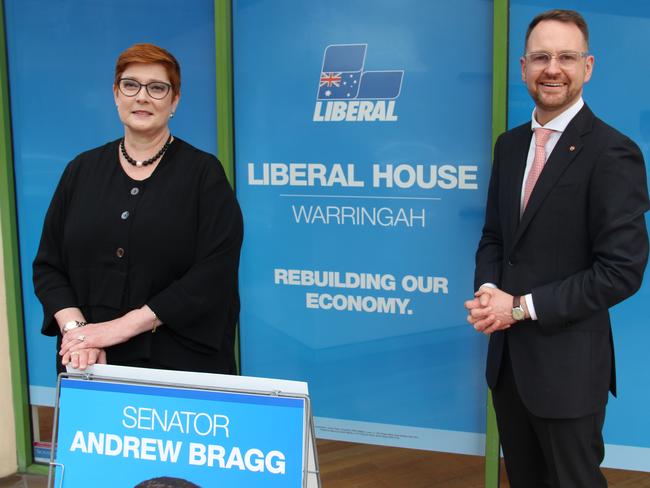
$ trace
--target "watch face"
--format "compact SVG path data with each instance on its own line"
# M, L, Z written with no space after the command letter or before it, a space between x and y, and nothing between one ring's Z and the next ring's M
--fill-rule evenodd
M73 329L78 328L80 325L80 323L76 321L71 321L64 324L63 331L66 332Z
M512 313L513 318L518 321L524 319L525 315L524 310L520 307L515 307L517 308L513 308Z

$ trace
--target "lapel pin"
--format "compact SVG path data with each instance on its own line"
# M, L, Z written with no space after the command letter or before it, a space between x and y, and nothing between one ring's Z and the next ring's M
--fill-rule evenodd
M575 145L574 147L573 145L569 147L569 151L573 152L576 148L575 149Z

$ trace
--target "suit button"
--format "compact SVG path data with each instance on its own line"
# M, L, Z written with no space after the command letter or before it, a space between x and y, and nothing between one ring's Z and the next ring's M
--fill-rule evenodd
M139 189L138 187L133 187L130 191L131 195L135 196L136 195L138 194L140 190Z
M123 248L119 247L116 251L116 255L118 258L122 258L124 256L125 252L125 250Z
M508 260L508 262L507 263L509 267L513 267L515 266L515 262L511 261L513 260Z
M128 211L124 211L121 215L121 219L125 220L128 219L129 215L129 212Z

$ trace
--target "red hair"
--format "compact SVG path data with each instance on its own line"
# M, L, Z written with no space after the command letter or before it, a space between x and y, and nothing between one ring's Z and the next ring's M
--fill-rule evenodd
M174 56L165 49L150 43L138 43L128 48L119 55L116 63L114 84L117 86L120 78L130 63L157 63L163 65L168 75L174 96L179 95L181 82L180 65Z

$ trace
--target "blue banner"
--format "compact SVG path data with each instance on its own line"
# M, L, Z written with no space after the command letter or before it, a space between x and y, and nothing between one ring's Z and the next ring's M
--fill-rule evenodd
M45 214L63 169L77 154L123 136L124 130L116 111L112 88L115 63L119 53L136 42L151 42L166 48L176 56L182 68L182 89L181 100L170 127L173 134L206 151L216 154L214 17L212 1L188 0L181 9L177 0L159 0L95 2L34 0L30 1L4 0L10 92L21 275L30 395L30 403L54 406L56 378L56 339L41 335L42 309L32 287L32 263L38 247Z
M486 389L483 377L486 340L466 324L463 302L472 291L474 255L482 224L487 181L490 173L491 117L491 2L478 1L445 2L411 1L406 8L393 2L375 2L335 0L319 6L299 1L284 1L281 16L272 2L235 1L233 10L237 193L245 215L246 235L240 271L242 368L245 375L277 377L309 381L319 437L461 452L482 453Z
M640 146L646 162L646 171L650 176L650 100L647 95L647 80L650 75L650 66L639 62L638 46L647 46L650 41L650 5L646 2L611 2L604 0L576 0L566 3L561 7L579 10L588 23L590 32L589 49L595 56L593 76L584 87L583 98L596 115L628 136ZM650 368L648 364L648 347L650 340L646 308L650 300L650 284L647 271L643 285L636 294L611 310L613 341L615 345L618 399L611 398L608 404L604 432L606 445L604 466L650 472L650 424L647 413L650 402ZM510 37L513 47L509 56L508 118L510 127L514 127L530 119L534 105L521 78L519 59L523 52L526 28L534 16L548 9L556 8L557 4L544 0L526 1L512 0L510 14ZM613 92L612 87L625 85L625 89Z
M168 387L163 387L62 378L60 388L56 463L63 465L57 472L65 487L88 486L89 480L94 487L129 487L154 478L165 477L182 479L204 488L216 486L299 488L303 484L303 457L306 407L304 399Z

